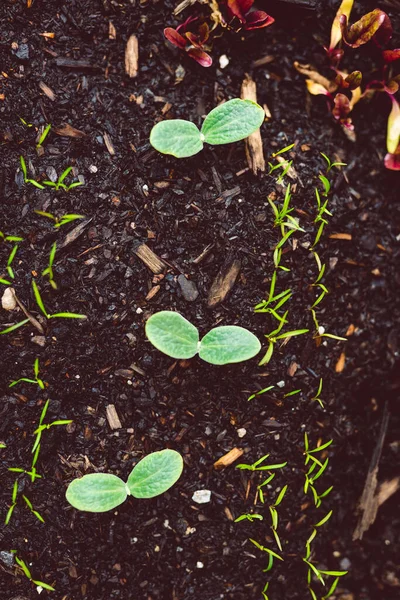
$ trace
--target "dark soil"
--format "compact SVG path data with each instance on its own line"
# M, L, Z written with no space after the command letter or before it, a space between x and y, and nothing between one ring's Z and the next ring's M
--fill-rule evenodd
M274 5L277 22L267 30L218 39L213 49L214 59L225 53L231 62L224 70L203 68L165 45L161 29L178 22L171 15L176 2L111 0L34 1L30 10L24 0L3 0L0 10L1 124L1 231L24 237L14 262L16 295L40 321L30 282L35 276L49 312L70 311L87 314L87 321L45 320L44 346L37 345L39 332L29 325L0 338L2 362L0 440L8 446L1 450L1 521L6 517L15 478L9 467L30 467L32 439L45 399L51 398L47 419L74 419L69 427L54 427L44 433L37 468L42 477L32 484L27 476L17 476L20 495L9 525L0 528L0 597L9 600L38 598L36 588L8 559L12 549L28 564L34 578L54 586L57 591L41 593L57 600L162 600L258 599L268 579L270 600L308 599L303 546L315 523L333 508L333 516L314 541L313 561L322 568L350 570L340 582L336 599L398 599L400 582L398 493L385 502L362 541L351 541L358 518L356 508L365 483L386 402L391 416L380 462L379 482L398 476L400 430L396 402L399 391L399 176L383 168L388 100L382 97L357 107L354 116L358 142L349 142L327 113L324 100L307 98L303 77L293 69L293 61L325 64L319 39L326 42L336 3L328 2L318 15ZM180 161L157 154L148 144L149 131L170 102L169 115L196 121L220 101L238 96L245 72L253 72L260 104L267 103L273 118L262 129L265 156L296 141L292 155L298 177L292 201L305 231L282 259L292 271L279 273L279 289L292 288L289 329L310 327L310 334L293 338L262 368L256 359L234 366L214 367L196 359L178 364L154 349L144 338L144 324L149 315L161 309L176 309L206 332L217 324L237 324L251 329L261 338L276 326L269 316L254 313L254 305L266 296L273 268L272 251L279 238L266 197L274 191L281 200L284 191L271 176L255 177L247 171L243 143L207 149L193 158ZM100 515L76 512L64 500L67 483L86 472L107 471L126 477L135 462L147 453L167 447L181 451L185 462L184 476L167 494L152 500L129 500L117 510ZM254 505L258 477L232 467L216 472L212 464L233 447L244 448L243 462L252 462L269 452L271 462L289 461L273 482L266 502L273 502L276 490L288 483L289 489L279 511L284 561L263 574L268 558L248 541L249 536L274 549L267 506ZM315 298L316 264L306 247L315 235L315 186L324 167L321 151L348 164L344 170L331 170L333 191L328 204L333 215L317 250L327 269L324 281L330 292L317 309L319 322L332 334L349 337L347 343L326 338L318 347L311 333L315 329L308 308ZM307 432L313 445L331 439L330 465L318 488L335 487L318 510L304 493L303 432ZM24 155L31 177L41 180L72 165L86 185L66 193L24 185L19 166L19 155ZM241 260L240 275L229 297L213 310L207 309L207 294L225 260ZM60 248L75 224L57 229L33 210L83 214L89 219L77 240ZM133 252L138 242L144 242L169 265L164 278L156 278ZM130 80L124 73L124 48L132 32L140 39L139 77ZM39 356L46 391L26 383L9 389L10 380L31 376L34 359ZM399 46L400 20L393 2L364 2L358 14L377 5L388 10L396 32L392 47ZM54 268L57 292L41 276L54 240L59 245ZM193 303L184 299L178 277L183 274L194 283L200 295ZM377 66L374 48L350 55L371 73ZM40 158L34 149L38 126L53 124ZM107 404L114 404L123 427L112 432L105 417ZM66 122L85 133L81 138L61 137L53 131ZM233 523L232 519L253 509L264 514L264 521ZM194 490L211 489L211 502L201 506L191 501ZM22 319L22 314L1 311L1 329ZM265 67L251 71L252 61L270 53L276 58ZM1 276L5 277L10 244L0 244ZM23 492L46 520L42 525L24 505ZM322 376L324 409L312 400ZM57 59L84 61L79 68L57 66ZM248 402L249 395L270 385L275 389ZM43 82L56 94L53 102L38 85ZM109 20L116 27L116 40L108 39ZM344 370L335 372L341 353L346 353ZM210 243L211 249L203 261L193 262ZM116 154L110 155L103 136L110 138ZM177 84L175 73L182 64L184 80ZM350 234L351 239L330 239L333 233ZM283 398L285 393L301 388L301 394ZM155 285L161 286L151 299L145 299ZM54 40L41 36L53 31Z

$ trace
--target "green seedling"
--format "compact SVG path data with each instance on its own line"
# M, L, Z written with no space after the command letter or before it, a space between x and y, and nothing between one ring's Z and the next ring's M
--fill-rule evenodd
M32 383L30 384L38 385L40 389L44 390L45 389L45 385L43 381L39 378L39 358L36 358L34 362L34 368L33 366L34 374L34 379L25 378L21 378L17 380L12 381L9 385L10 388L13 387L21 382Z
M150 134L150 144L158 151L163 154L168 154L178 158L185 158L195 155L203 149L205 143L213 145L229 144L246 138L259 128L263 123L265 114L263 108L251 100L232 99L213 109L206 117L200 131L193 122L180 119L165 120L158 123L154 126Z
M31 512L39 521L43 523L45 522L43 518L39 512L34 509L32 504L28 498L24 495L22 495L23 498L26 504Z
M72 170L73 166L70 166L61 174L57 182L46 180L43 181L43 185L50 187L52 187L57 191L62 188L65 191L69 191L74 188L81 186L84 183L77 181L79 182L74 182L69 185L64 184L64 181L69 174Z
M15 256L18 250L18 244L16 244L12 249L8 258L7 265L6 269L9 276L12 280L16 277L15 276L12 266Z
M347 338L345 338L328 333L325 332L325 328L324 327L319 325L316 314L315 310L311 307L311 311L315 327L315 331L313 337L313 339L319 340L323 337L325 337L341 341L347 341Z
M268 507L271 515L271 529L275 539L277 546L282 553L282 546L280 538L277 531L278 527L278 514L277 507L282 501L286 493L288 487L286 484L279 493L277 498L274 504Z
M15 480L13 485L12 496L12 501L7 513L5 521L5 525L8 525L10 521L17 502L18 488L18 480Z
M303 454L305 455L305 466L311 461L316 463L321 467L323 467L322 463L317 459L315 458L314 454L320 452L330 446L333 442L333 440L330 440L322 445L310 450L309 447L309 442L307 432L304 435L304 447L305 449Z
M47 319L60 318L83 319L87 319L86 315L79 314L75 313L66 312L62 312L51 314L48 313L44 305L42 298L35 280L32 280L32 286L34 294L35 299L38 306L41 311Z
M270 286L267 300L264 300L256 305L254 309L254 313L269 313L277 320L281 323L284 321L283 317L276 312L289 300L292 295L291 289L287 289L282 292L275 295L275 291L277 276L277 272L275 269L271 278ZM273 302L277 302L274 307L270 306Z
M325 227L329 223L324 216L325 215L332 217L332 213L327 209L328 202L328 198L323 202L322 202L318 188L315 188L315 191L317 203L317 215L314 221L315 224L320 223L313 243L311 249L312 250L319 242Z
M276 558L279 560L283 561L283 558L279 555L270 549L266 547L263 546L256 541L250 538L249 537L249 541L253 543L258 549L268 554L268 559L269 561L267 567L263 571L263 572L267 572L271 570L273 566L274 558Z
M59 228L64 225L68 224L76 220L86 218L82 215L74 214L66 214L60 217L57 217L51 213L38 210L33 211L39 215L51 219L54 223L54 228Z
M66 499L73 507L79 510L98 513L112 510L124 502L130 495L136 498L152 498L162 494L172 487L180 478L183 468L183 460L179 453L169 448L158 452L154 452L145 457L136 464L129 476L127 482L112 474L97 473L85 475L81 478L73 480L67 488Z
M250 401L252 400L258 396L268 392L269 391L271 390L276 386L272 385L271 385L250 395L247 400Z
M274 470L282 468L287 465L287 461L282 463L277 464L261 465L271 454L267 454L251 464L240 464L235 467L241 470L260 471L266 471Z
M268 598L266 591L267 592L269 586L269 582L267 582L264 587L262 591L261 591L263 598L263 600L269 600L269 596Z
M257 513L246 513L248 514L243 514L238 517L233 521L236 523L245 520L252 522L256 520L263 520L263 516Z
M25 161L23 156L21 154L20 158L20 162L21 168L24 178L24 182L32 184L35 187L42 190L44 189L44 186L38 182L27 177L27 169Z
M236 326L220 326L209 331L200 342L198 329L181 315L172 311L161 311L148 318L145 328L147 338L158 350L175 359L189 359L198 354L202 360L215 365L222 365L241 362L254 357L261 350L261 345L256 336L244 328Z
M327 163L327 173L333 168L335 167L338 168L342 166L347 166L347 164L346 163L338 162L333 162L329 159L327 155L321 152L320 153L323 158L324 158Z
M44 405L39 419L39 423L37 428L34 432L35 438L31 452L34 454L32 467L35 466L40 449L41 438L43 431L47 430L54 426L58 426L67 425L73 421L71 420L56 420L50 423L44 424L43 422L47 412L49 404L49 398Z
M44 129L42 133L39 138L36 148L37 149L41 148L51 128L51 124L48 124Z
M22 242L24 238L23 238L19 236L10 235L6 234L1 231L0 232L0 242Z
M273 260L275 269L279 269L278 268L287 272L291 270L286 267L280 265L282 254L282 250L284 245L295 231L294 229L291 229L286 232L278 243L275 247L273 255Z
M23 125L28 128L34 127L32 123L28 123L26 120L19 116L18 117Z
M10 333L23 326L29 322L29 320L28 318L19 322L0 331L0 335L4 335Z
M320 395L322 391L323 384L323 380L324 379L320 378L318 389L315 395L311 400L314 401L318 402L321 407L324 408L324 406L323 402L320 397Z
M7 447L6 444L5 444L1 442L0 443L0 449L3 449Z
M291 229L304 232L305 230L300 227L299 224L298 219L294 218L290 213L293 212L294 208L289 208L291 196L290 190L291 188L290 184L288 184L286 190L285 196L283 204L280 209L277 206L269 196L268 201L273 211L275 219L274 220L274 226L280 226L282 237L285 233L285 227Z
M329 292L325 285L321 283L321 281L325 273L326 265L321 263L320 257L316 252L312 250L313 255L316 261L319 270L318 275L314 282L313 281L312 287L316 287L323 291L321 292L310 308L312 309L316 307L323 299Z
M57 246L56 242L54 242L51 248L49 256L49 260L48 267L42 271L42 276L48 275L49 279L49 282L52 288L56 290L57 289L57 285L55 281L54 282L53 265L57 248Z
M260 360L259 366L269 363L272 357L274 350L275 344L280 340L290 339L292 337L304 334L308 332L308 329L303 329L295 330L283 333L280 332L286 322L286 318L288 314L288 311L286 311L281 322L277 328L269 334L266 334L265 336L268 342L268 348L266 353L261 361Z
M33 579L30 571L28 567L24 561L17 556L15 551L11 551L14 553L16 562L20 567L22 571L25 575L33 584L49 591L55 591L55 588L46 583L43 582L38 580Z
M298 394L302 392L302 390L300 389L295 389L297 390L293 390L285 394L284 394L283 398L287 398Z
M277 185L283 185L284 178L292 167L293 162L291 159L290 161L283 159L280 155L292 149L296 145L293 143L272 154L272 158L276 158L279 156L278 160L278 164L274 165L268 161L269 169L268 175L272 175L273 172L279 169L283 170L279 175L276 181Z

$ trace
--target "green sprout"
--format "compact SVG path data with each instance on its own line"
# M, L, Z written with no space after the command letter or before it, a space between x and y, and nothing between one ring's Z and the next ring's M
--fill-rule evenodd
M28 178L27 173L27 169L25 160L23 156L21 154L20 159L21 168L24 178L24 182L32 184L35 187L42 190L44 189L44 186L38 182L32 179Z
M282 320L277 328L273 331L265 336L268 341L268 348L266 353L262 359L259 363L259 367L270 362L274 351L275 344L280 340L288 339L289 338L307 333L310 330L306 329L302 329L281 333L280 332L286 322L286 318L288 314L287 310L284 315Z
M315 332L313 336L313 339L319 340L323 337L325 337L341 341L347 341L347 338L342 337L334 335L335 334L326 333L324 327L319 325L316 314L315 310L311 307L311 311L315 327Z
M267 582L264 587L262 591L261 591L263 598L263 600L269 600L269 599L266 592L267 592L269 586L269 582Z
M12 496L12 502L8 510L5 521L5 525L8 525L10 521L15 507L17 503L18 487L18 480L15 480L13 485Z
M274 296L275 291L277 276L277 272L278 271L274 270L271 280L267 300L264 300L256 305L254 309L254 313L269 313L277 320L281 323L284 319L277 311L289 300L292 295L291 289L287 289L280 293ZM273 307L268 305L274 302L278 303Z
M241 470L260 471L266 471L274 470L282 468L287 465L287 461L282 463L277 464L261 465L271 454L267 454L251 464L245 464L245 463L237 465L236 468Z
M246 138L258 129L262 125L265 115L263 108L253 101L238 99L232 99L214 108L206 117L200 130L190 121L179 119L174 119L162 121L156 124L150 132L150 144L158 151L163 154L168 154L178 158L185 158L195 155L203 149L204 143L218 145L232 143Z
M24 495L22 495L23 498L26 504L31 512L39 521L43 523L45 522L43 518L39 512L34 509L32 504L30 500Z
M74 188L75 188L84 184L80 181L71 183L69 186L64 183L64 181L69 174L72 170L73 166L70 166L61 174L57 182L55 182L48 180L43 180L43 185L47 186L52 187L57 191L62 188L65 191L69 191Z
M38 306L41 311L47 319L58 318L84 319L87 319L86 315L79 314L75 313L66 312L62 312L51 314L48 313L45 307L39 290L35 280L32 280L32 286L34 294L35 299Z
M12 266L13 261L18 250L18 244L16 244L12 249L8 258L7 265L6 269L9 276L12 280L15 279L15 275Z
M240 522L244 520L246 520L250 522L252 522L255 520L263 520L263 516L257 513L246 513L248 514L243 514L238 517L234 520L235 523Z
M59 228L64 225L68 224L76 220L86 218L82 215L74 214L66 214L60 217L57 217L51 213L39 210L35 210L34 212L39 215L50 219L54 221L54 228Z
M42 276L48 275L49 279L49 282L52 288L56 290L57 289L57 285L55 281L54 282L53 265L57 248L57 245L55 241L52 246L50 251L49 258L48 267L42 271Z
M332 214L327 208L328 203L328 199L322 202L319 191L316 187L315 191L317 203L317 215L314 221L315 224L320 223L313 243L311 247L312 250L318 243L322 235L324 229L328 222L324 215L332 216Z
M0 242L22 242L24 238L17 236L6 234L1 231L0 232Z
M10 333L19 328L23 326L29 322L29 318L25 319L0 331L0 335L4 335Z
M256 541L253 539L249 538L249 541L253 543L258 549L268 554L268 561L269 561L267 566L263 571L263 572L267 572L271 570L273 566L274 560L275 557L279 560L283 561L283 558L279 555L270 549L260 544Z
M257 337L246 329L236 326L222 326L211 329L200 341L198 329L181 315L172 311L161 311L154 314L147 320L145 328L146 335L149 340L158 350L175 359L189 359L198 354L201 359L215 365L222 365L241 362L253 358L261 350L261 345Z
M290 161L280 158L280 161L278 158L278 164L274 165L270 161L268 164L270 169L267 175L272 175L273 172L279 169L282 169L282 171L279 175L276 181L277 185L283 185L284 178L292 167L293 162L291 159ZM275 158L280 155L292 149L296 145L293 143L272 154L272 158Z
M324 408L324 406L323 402L320 397L320 395L322 391L323 384L323 380L324 379L320 378L318 389L315 395L311 400L314 401L318 402L321 407Z
M17 380L12 381L9 385L10 388L13 387L21 382L24 382L33 384L38 385L40 389L44 390L45 389L45 385L43 381L39 378L39 358L36 358L34 362L34 367L33 367L35 379L23 378L21 378Z
M280 226L282 237L285 233L285 227L291 229L304 232L305 230L300 227L299 224L298 219L294 218L290 213L293 212L294 208L289 208L291 196L290 190L291 188L290 184L288 184L286 190L284 201L282 207L279 209L270 197L268 197L268 201L273 211L275 219L274 220L274 226Z
M284 245L288 240L292 234L297 230L291 229L286 232L278 243L275 247L273 255L273 260L275 269L279 269L278 268L287 272L291 270L286 267L280 265L282 254L282 249Z
M39 138L36 148L37 149L41 148L51 128L51 124L48 124L44 129L42 133Z
M269 391L275 387L274 385L271 385L267 387L254 393L249 396L247 400L250 401L254 399L256 397L265 393Z
M125 482L113 474L97 473L85 475L81 478L73 480L69 485L66 492L66 499L73 507L79 510L98 513L112 510L124 502L130 496L137 498L152 498L162 494L172 487L181 476L183 468L183 458L176 450L168 449L151 453L138 462L133 469Z
M347 166L347 163L337 162L333 162L329 159L327 155L321 152L320 153L323 158L324 158L327 163L328 167L327 168L327 173L334 167L338 168L341 166Z
M35 438L31 452L34 454L32 467L35 466L40 449L40 444L43 431L48 430L54 426L58 426L67 425L73 421L71 420L56 420L52 422L47 424L43 424L44 419L46 415L50 400L49 402L49 398L44 405L39 419L39 423L37 428L34 432ZM38 455L35 457L36 453Z
M43 588L49 591L55 591L55 588L46 583L43 582L38 580L33 579L30 571L28 567L25 562L16 555L16 551L12 551L14 554L16 563L19 565L22 571L25 575L31 582L32 583Z
M273 534L277 545L280 551L282 552L282 546L280 538L277 531L278 527L278 513L276 508L282 501L286 493L288 487L286 484L279 493L277 498L274 504L268 507L270 512L272 521L271 528Z

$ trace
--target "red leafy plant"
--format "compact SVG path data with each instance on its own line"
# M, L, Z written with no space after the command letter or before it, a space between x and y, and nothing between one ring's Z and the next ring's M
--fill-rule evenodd
M264 11L252 10L254 0L214 0L206 0L211 10L210 20L211 26L205 21L196 17L190 17L175 29L168 27L164 29L164 35L172 44L185 52L203 67L208 67L212 65L212 59L208 52L209 48L206 44L210 40L210 36L219 26L239 32L241 29L250 30L265 28L273 23L274 19ZM191 26L196 23L194 32Z
M385 167L392 170L400 170L400 108L395 96L399 89L400 75L394 75L392 71L392 63L400 59L400 48L389 50L382 49L391 39L393 31L390 19L384 11L376 9L364 15L352 25L348 24L354 0L342 0L332 25L330 43L326 49L335 77L333 81L322 76L314 69L306 65L295 64L296 69L307 77L306 83L309 92L314 95L321 94L326 96L333 116L339 123L349 138L355 140L354 126L351 119L350 114L355 104L363 98L370 97L376 92L384 92L390 97L392 108L388 119L387 134L387 154L385 158ZM382 59L381 78L367 82L364 92L361 88L362 80L362 72L355 70L349 74L339 69L339 64L344 54L344 48L336 48L341 41L346 45L352 48L358 48L371 40L380 51Z

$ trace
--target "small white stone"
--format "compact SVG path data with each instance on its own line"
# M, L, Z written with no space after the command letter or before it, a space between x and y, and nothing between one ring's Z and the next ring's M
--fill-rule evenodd
M246 435L247 431L245 428L239 428L238 430L237 428L237 433L239 438L243 438Z
M38 585L36 588L37 593L40 595L44 588L42 586Z
M13 291L13 289L9 287L7 287L4 292L1 299L2 308L5 310L9 311L13 311L16 307L17 305Z
M276 383L277 387L282 388L285 386L285 382L286 381L282 380Z
M219 57L219 64L221 69L223 69L227 67L230 61L229 61L228 57L224 54Z
M158 553L159 551L160 553L160 546L158 545L156 545L154 549L154 551Z
M92 173L97 173L98 171L98 170L97 166L93 165L90 165L89 167L89 171Z
M190 527L190 526L186 528L185 534L186 536L190 535L196 532L196 528L194 527Z
M139 306L136 310L137 315L138 314L142 314L143 312L143 311Z
M201 561L199 561L196 563L196 567L200 569L201 569L205 566L204 565Z
M280 438L280 434L275 434L274 437L274 438L277 442Z
M325 332L325 328L323 326L319 326L318 329L318 333L319 335L323 335Z
M198 490L193 493L192 500L197 503L200 504L204 504L210 502L211 496L211 491L209 490Z

